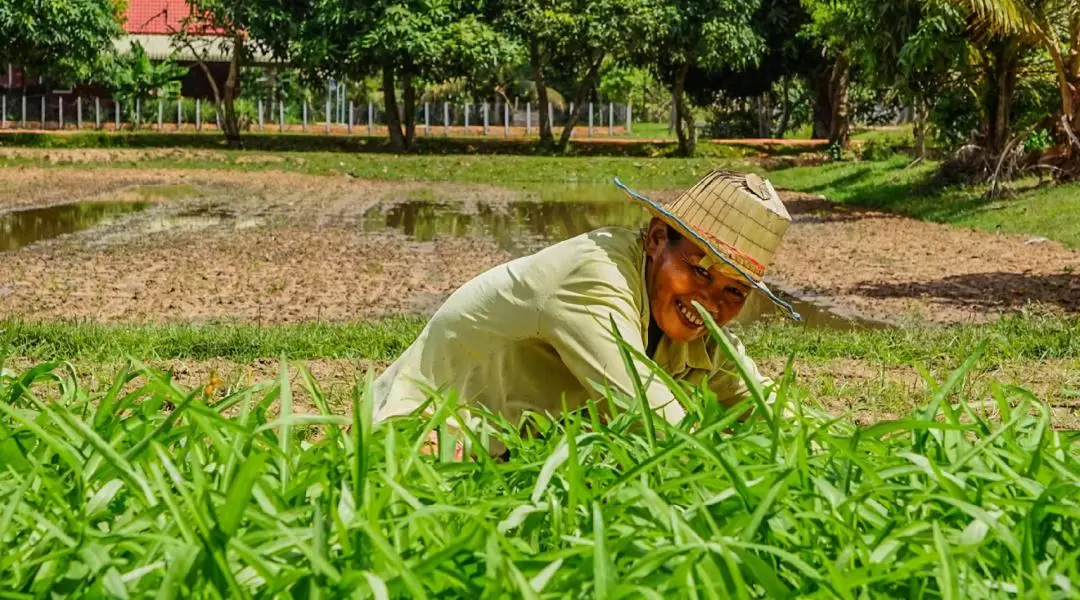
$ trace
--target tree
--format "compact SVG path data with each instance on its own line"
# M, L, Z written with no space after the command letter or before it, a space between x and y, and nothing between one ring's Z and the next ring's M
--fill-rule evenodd
M1047 53L1052 61L1057 82L1060 105L1051 123L1058 149L1058 176L1071 178L1080 176L1080 87L1080 3L1075 0L953 0L969 9L975 18L975 28L1005 39L1012 44L998 50L1005 62L1014 58L1017 43L1023 43ZM1011 85L1007 78L1001 85Z
M191 12L173 33L175 42L188 49L205 75L214 97L215 104L224 114L221 124L224 136L231 146L241 145L240 127L235 106L239 93L240 70L254 52L272 48L265 40L277 35L288 19L284 8L290 0L221 0L187 0ZM229 67L223 89L218 84L209 67L215 56L228 56Z
M818 65L808 74L813 96L814 124L812 137L827 139L844 147L848 146L850 131L849 85L852 73L851 44L857 39L861 22L858 13L858 0L803 0L803 5L810 16L810 22L804 29L804 35L813 41L826 60Z
M940 0L863 0L853 4L848 16L853 21L847 25L849 48L867 83L879 89L892 89L914 109L915 154L919 158L925 157L928 116L936 100L936 95L956 73L964 68L968 54L968 43L963 34L966 27L966 17L954 6Z
M763 52L757 63L739 66L725 65L717 69L693 69L688 74L686 84L687 95L698 105L715 104L719 101L755 98L759 107L758 136L783 138L793 113L799 112L791 96L803 88L798 79L821 61L820 53L815 53L810 42L798 34L810 21L799 0L763 0L751 20L763 43ZM774 108L778 106L779 113L773 124Z
M293 64L300 67L309 78L335 76L358 80L375 74L381 77L391 144L397 150L410 150L415 138L415 113L418 87L425 81L440 81L491 68L514 51L512 44L499 36L477 16L477 7L462 0L316 0L310 3L290 3L290 25L268 33L272 47L284 50ZM398 88L402 91L403 108L398 107Z
M69 83L100 81L113 54L113 40L122 34L120 5L112 0L35 0L0 2L0 57L36 74Z
M133 104L137 98L144 98L153 94L160 96L179 93L179 81L188 70L171 61L154 61L150 60L141 44L137 42L131 42L129 53L118 55L109 75L109 86L113 91L113 95L126 103Z
M695 151L696 131L686 100L686 83L691 72L698 69L704 70L726 68L737 70L755 64L765 48L762 38L754 29L752 19L759 5L757 0L665 0L665 13L671 20L664 36L658 46L654 64L659 77L668 83L675 108L675 124L679 154L690 157Z
M499 30L520 40L527 49L529 66L538 101L540 139L542 145L562 150L567 146L590 96L599 86L602 67L607 64L639 65L663 34L670 17L666 6L657 0L495 0L488 5L489 17ZM553 124L548 119L549 92L553 81L562 83L575 109L567 118L558 140L554 138Z

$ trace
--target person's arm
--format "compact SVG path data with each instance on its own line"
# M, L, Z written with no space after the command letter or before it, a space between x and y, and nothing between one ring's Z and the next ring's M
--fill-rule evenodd
M606 383L631 397L636 397L635 388L612 331L612 321L625 342L643 354L645 346L642 336L640 308L636 306L633 293L620 278L603 272L593 273L586 267L573 274L543 303L540 324L541 336L552 345L564 363L592 396L596 396L592 382ZM633 364L644 386L650 407L670 422L678 422L686 414L665 384L655 376L648 366L635 358Z

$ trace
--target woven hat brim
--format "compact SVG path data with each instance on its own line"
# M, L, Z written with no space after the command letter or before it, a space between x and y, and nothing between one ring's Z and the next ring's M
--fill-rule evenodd
M768 299L786 312L789 317L796 321L801 321L802 317L792 306L775 295L762 280L756 279L743 268L717 249L713 244L660 204L633 190L621 182L618 178L614 178L614 183L627 194L630 199L642 205L655 216L674 228L681 234L689 238L705 251L737 273L753 288L765 295Z

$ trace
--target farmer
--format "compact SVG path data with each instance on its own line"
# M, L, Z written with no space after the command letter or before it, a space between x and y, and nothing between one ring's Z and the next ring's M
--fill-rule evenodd
M762 293L798 318L789 306L774 296L761 280L791 220L771 184L756 175L713 171L670 203L658 204L615 182L654 216L643 231L614 227L597 229L488 270L456 290L434 315L415 341L375 382L376 421L412 412L426 400L430 390L455 390L461 402L478 404L516 424L526 410L557 417L564 407L578 409L605 384L633 396L634 386L612 332L612 322L626 343L646 355L676 380L696 385L704 381L726 407L747 398L748 389L706 329L695 301L722 327L737 316L751 291ZM652 409L673 423L685 414L671 392L644 364L634 361ZM766 385L770 384L747 359L752 375ZM744 352L742 344L725 330L740 354Z

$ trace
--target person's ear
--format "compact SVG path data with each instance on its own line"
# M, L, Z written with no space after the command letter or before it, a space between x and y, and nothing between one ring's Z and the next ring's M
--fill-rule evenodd
M645 239L645 251L647 256L655 260L665 246L668 238L667 233L667 224L658 218L653 217L650 222L647 229Z

